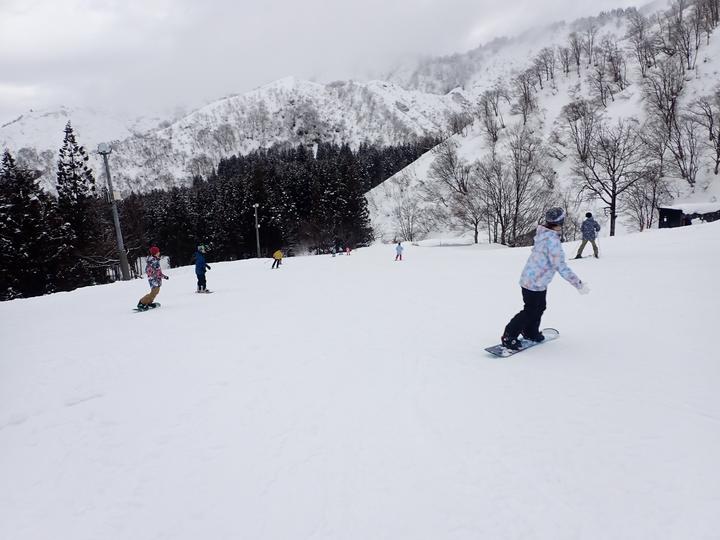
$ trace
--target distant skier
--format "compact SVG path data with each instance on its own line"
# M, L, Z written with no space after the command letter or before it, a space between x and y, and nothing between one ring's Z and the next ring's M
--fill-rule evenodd
M199 245L193 257L195 264L195 270L197 278L197 293L205 293L210 292L207 290L206 277L206 271L212 269L207 263L205 258L206 248L204 245Z
M540 331L540 323L542 315L546 308L546 297L547 287L557 271L565 279L578 289L581 294L589 294L589 287L565 264L565 256L560 239L560 233L564 222L565 214L563 208L552 208L545 213L545 223L538 226L534 240L534 245L521 275L520 282L524 305L523 310L516 314L507 325L501 338L503 347L516 350L522 346L518 338L521 333L525 339L540 342L545 338Z
M586 212L586 218L582 224L581 228L582 234L582 241L580 245L575 259L578 259L582 258L582 253L587 243L590 242L592 246L595 258L598 258L599 254L597 245L595 241L597 234L601 228L599 224L593 218L591 212Z
M271 269L279 268L280 267L283 256L283 252L279 249L273 253L273 258L274 260Z
M138 310L144 311L150 308L158 307L154 301L160 290L163 279L169 279L169 277L163 274L160 265L160 249L156 246L152 246L149 250L150 255L148 256L146 264L146 273L148 277L148 281L151 288L150 292L140 299L137 306Z
M398 242L396 246L396 254L395 261L402 261L402 254L404 250L403 246L402 246L401 242Z

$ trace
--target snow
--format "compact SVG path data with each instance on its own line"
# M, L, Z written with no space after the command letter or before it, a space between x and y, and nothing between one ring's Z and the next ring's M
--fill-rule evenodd
M485 355L482 349L497 342L503 326L521 305L518 277L529 250L405 245L404 262L395 262L392 244L356 250L349 256L289 257L279 270L270 270L269 259L212 264L207 280L215 295L196 295L193 267L171 269L158 299L164 306L144 314L130 311L147 286L143 279L0 304L0 479L0 538L19 540L62 538L81 540L237 538L394 539L715 539L720 525L720 396L720 366L711 341L719 322L716 287L720 250L720 223L600 239L601 257L569 262L593 292L582 297L558 276L550 287L543 325L560 329L560 339L504 360ZM564 247L572 255L577 242Z

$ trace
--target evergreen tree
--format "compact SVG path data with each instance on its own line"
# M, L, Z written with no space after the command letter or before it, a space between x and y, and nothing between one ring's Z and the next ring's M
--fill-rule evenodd
M103 245L103 240L108 238L104 230L106 226L96 193L95 179L88 165L88 156L83 146L78 144L70 121L65 128L65 135L62 147L59 152L57 176L58 208L61 216L69 226L73 235L72 246L75 262L63 272L69 288L104 281L105 272L102 268L107 262L108 246Z
M59 217L52 199L45 194L36 182L36 175L17 166L10 153L5 151L0 168L0 299L36 296L58 290L60 272L69 259L69 241L72 237L72 233Z

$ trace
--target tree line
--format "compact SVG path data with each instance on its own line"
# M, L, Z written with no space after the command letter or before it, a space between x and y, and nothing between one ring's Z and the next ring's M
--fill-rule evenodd
M434 146L438 141L428 137L398 146L381 147L366 143L353 151L348 145L318 144L314 147L280 145L221 160L208 177L196 176L184 187L132 194L117 202L129 262L137 275L142 273L141 262L151 244L160 245L171 266L188 265L197 244L209 245L213 260L231 260L256 256L254 204L258 204L258 218L262 253L266 255L277 249L323 251L338 246L365 246L372 238L365 193ZM68 122L57 165L56 194L45 192L38 184L39 172L20 167L8 150L4 152L0 166L0 300L34 296L112 281L118 277L118 262L114 230L107 191L99 185L89 167L87 152L77 141L72 125Z

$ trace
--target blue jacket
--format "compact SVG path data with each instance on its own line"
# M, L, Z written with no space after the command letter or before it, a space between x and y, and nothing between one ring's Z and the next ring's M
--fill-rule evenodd
M552 280L555 272L559 272L561 276L577 288L581 288L581 281L578 277L565 263L565 255L561 243L559 233L540 225L537 230L532 251L521 275L520 284L523 288L534 291L544 291Z
M600 230L600 224L592 218L587 218L580 227L583 234L583 240L594 240Z
M404 247L402 245L398 244L397 246L396 244L396 250L397 254L402 254Z
M194 255L195 263L195 268L196 274L203 274L211 268L206 262L204 254L197 250Z
M581 225L582 237L583 240L595 240L596 237L596 233L600 231L601 227L592 217L585 219Z

